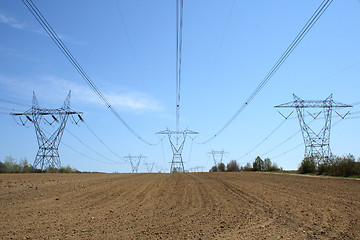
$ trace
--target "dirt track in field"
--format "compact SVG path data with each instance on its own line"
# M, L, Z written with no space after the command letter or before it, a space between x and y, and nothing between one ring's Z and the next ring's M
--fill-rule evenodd
M0 174L0 238L5 239L169 239L360 239L360 181L348 179L298 176L293 175L258 173L188 173L184 174L6 174Z

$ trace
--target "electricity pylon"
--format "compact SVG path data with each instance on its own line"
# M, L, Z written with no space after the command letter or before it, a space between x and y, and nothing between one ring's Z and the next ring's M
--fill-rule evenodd
M182 157L182 153L185 143L187 136L188 136L193 139L195 139L190 136L192 135L196 135L199 133L194 131L186 129L187 130L179 131L172 131L168 129L166 130L155 133L158 134L163 135L167 135L169 140L170 144L173 154L173 159L172 157L170 172L185 172L184 163Z
M147 158L147 157L140 154L141 155L136 156L130 155L129 153L129 155L124 157L124 159L129 159L130 163L132 167L132 173L138 173L138 169L142 158Z
M331 156L330 141L331 120L332 116L332 112L334 108L347 108L352 106L345 104L333 101L332 98L332 94L324 100L303 100L293 94L294 100L295 101L275 106L275 108L295 108L297 113L298 118L305 146L304 158L311 158L318 162L322 161ZM316 113L310 113L308 110L307 113L315 120L323 111L324 121L324 126L319 132L315 132L306 122L306 116L305 109L309 109L311 108L320 109L320 111ZM340 117L344 118L350 112L348 112L343 116L335 111Z
M219 151L210 150L212 151L208 153L211 154L213 158L215 166L217 166L218 163L222 163L224 154L227 152L223 151L225 150Z
M145 163L145 165L148 171L148 173L152 173L154 165L155 165L154 161L153 163L149 164L151 163Z
M176 131L170 131L169 129L155 133L158 134L167 135L170 143L173 154L171 165L170 172L185 172L184 163L182 157L182 153L185 143L187 136L191 137L191 135L197 135L199 132L192 131L187 129L182 131L179 130L180 112L181 86L181 81L182 51L182 39L183 17L183 0L176 0L176 25L177 30L176 39L176 97Z
M68 119L70 115L78 115L79 119L78 121L73 120L76 124L79 120L83 120L81 116L82 112L73 111L70 107L70 101L71 91L70 91L64 103L63 107L55 109L40 108L34 91L33 96L32 107L28 110L22 113L11 113L11 115L19 117L20 120L23 126L25 126L27 122L33 123L35 128L37 139L39 147L33 166L35 170L38 166L42 170L48 167L54 167L61 168L61 163L60 158L58 150L63 133ZM50 124L48 125L54 126L59 125L56 129L52 134L48 133L48 135L42 130L41 123Z

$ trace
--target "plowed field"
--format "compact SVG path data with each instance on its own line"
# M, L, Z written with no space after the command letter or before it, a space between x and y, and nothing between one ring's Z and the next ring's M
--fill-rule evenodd
M6 239L165 239L360 239L360 181L348 179L317 177L281 174L253 173L180 173L177 174L0 174L0 238Z

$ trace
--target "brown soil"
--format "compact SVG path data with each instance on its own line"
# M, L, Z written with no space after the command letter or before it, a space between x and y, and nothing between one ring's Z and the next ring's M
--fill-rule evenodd
M360 239L360 181L350 179L313 177L282 174L252 173L180 173L178 174L0 174L0 238L7 239L181 239Z

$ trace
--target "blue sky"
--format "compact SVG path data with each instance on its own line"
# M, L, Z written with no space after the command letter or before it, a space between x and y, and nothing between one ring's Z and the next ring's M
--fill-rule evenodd
M287 60L247 108L217 137L206 144L199 144L214 135L240 107L268 72L318 7L322 1L307 0L279 1L184 1L184 8L180 129L188 128L200 132L194 142L187 140L183 154L186 169L202 165L206 171L214 164L208 152L223 149L227 152L224 162L236 159L242 164L254 160L257 155L269 158L285 169L296 169L303 158L304 145L282 155L303 142L300 133L268 154L264 154L288 138L300 129L296 118L289 119L268 139L254 151L242 157L261 141L284 120L273 106L291 101L293 93L304 99L323 100L332 93L335 101L351 104L359 102L360 43L360 0L335 0ZM130 126L142 137L150 142L157 143L160 139L154 132L175 128L175 76L176 44L175 1L126 1L122 0L96 1L51 1L39 0L34 2L96 85ZM134 137L110 111L106 108L46 34L21 1L3 0L0 4L0 99L31 105L32 91L36 92L40 106L48 108L60 107L71 89L71 108L82 112L86 122L108 147L121 156L141 154L147 156L147 163L155 163L154 171L168 172L172 155L168 140L164 139L162 144L148 146ZM122 172L131 172L131 166L108 150L83 124L76 125L68 121L67 129L106 159L93 153L65 130L62 141L81 152L98 160L89 159L63 145L59 145L62 164L71 166L83 171ZM10 154L18 160L25 157L32 163L38 148L33 126L21 127L7 114L12 109L25 111L28 107L2 102L0 108L0 157L2 161ZM359 118L344 119L333 127L331 134L331 150L336 155L351 153L359 158ZM314 128L321 127L321 119L314 121ZM142 162L138 171L147 172L146 166ZM356 112L360 108L356 104L351 111ZM339 119L334 112L333 124Z

